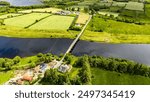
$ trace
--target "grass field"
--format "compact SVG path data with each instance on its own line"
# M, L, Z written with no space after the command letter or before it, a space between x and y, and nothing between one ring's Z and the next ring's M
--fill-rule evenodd
M96 31L103 30L101 31L113 34L128 34L139 35L137 34L144 35L150 35L150 26L148 25L139 25L131 23L120 22L112 20L105 20L103 19L98 17L94 17L94 18L90 23L88 26L88 30Z
M22 28L26 27L31 24L35 22L35 21L47 16L51 14L43 13L33 13L31 14L27 14L25 15L12 18L7 19L3 22L7 25L20 27L24 27Z
M116 2L114 1L112 5L112 6L116 6L123 7L128 3L124 2Z
M85 24L89 18L89 14L81 13L80 14L76 22L77 23L81 24Z
M18 12L25 13L38 12L50 12L55 13L62 10L63 9L53 8L42 8L44 9L40 8L42 9L33 9L20 11Z
M9 71L5 72L0 72L0 85L5 83L7 81L12 77L13 77L13 73L14 75L13 71Z
M10 18L8 17L14 17L22 14L9 13L9 14L2 15L1 14L0 19Z
M94 77L92 80L92 84L97 85L150 85L150 78L141 76L133 75L124 74L120 74L116 72L106 71L96 68L92 68L91 70L92 74Z
M95 32L87 30L86 30L82 36L81 35L81 40L85 40L95 42L99 42L114 43L138 43L149 44L150 42L150 35L141 35L125 34L112 34L105 32Z
M96 41L101 42L118 43L150 43L150 26L148 25L136 25L136 24L120 22L111 20L106 20L106 21L101 18L96 17L96 18L93 19L93 21L91 21L86 30L82 36L81 39L83 40Z
M56 30L54 29L59 30L67 30L70 26L74 18L74 17L65 16L53 15L41 21L30 27L32 29L48 29L48 30L53 29Z
M27 29L23 29L19 27L5 26L0 26L0 36L12 37L27 38L75 38L75 36L80 32L75 31L71 31L59 30L39 30Z
M125 8L126 9L131 10L144 11L144 10L143 7L144 9L144 4L143 3L133 2L128 2Z

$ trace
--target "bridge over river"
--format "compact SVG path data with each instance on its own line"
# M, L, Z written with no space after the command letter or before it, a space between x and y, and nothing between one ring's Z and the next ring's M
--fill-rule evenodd
M92 17L92 16L91 14L88 20L84 26L81 31L78 35L73 41L67 50L62 58L55 66L55 68L57 68L62 64L65 57L73 48L74 47L81 36L86 28Z

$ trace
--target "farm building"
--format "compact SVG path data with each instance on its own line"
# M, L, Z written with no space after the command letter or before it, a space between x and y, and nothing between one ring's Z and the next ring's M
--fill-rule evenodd
M40 66L41 72L45 72L46 71L48 66L46 65L48 64L41 64Z
M65 73L66 72L71 68L69 66L65 64L66 65L61 65L58 70L59 71Z
M33 77L27 74L25 74L22 79L22 80L31 82L33 79Z
M59 11L54 14L58 15L70 15L72 13L69 11Z

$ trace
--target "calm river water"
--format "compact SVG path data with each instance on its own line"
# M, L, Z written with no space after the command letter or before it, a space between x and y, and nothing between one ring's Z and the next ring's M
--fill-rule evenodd
M27 38L26 39L20 38L14 38L0 37L0 57L5 57L12 58L17 55L22 56L22 57L34 55L40 52L44 53L48 53L49 52L58 55L65 52L73 40L69 39L52 39L44 38L40 39L36 38L37 39ZM84 41L79 41L72 51L72 54L79 56L86 54L89 55L99 55L107 57L111 57L124 58L132 60L149 65L150 65L150 44L109 44L92 42Z
M5 1L10 2L11 5L16 6L26 6L37 5L42 4L40 0L7 0ZM4 1L5 0L0 0L0 1Z

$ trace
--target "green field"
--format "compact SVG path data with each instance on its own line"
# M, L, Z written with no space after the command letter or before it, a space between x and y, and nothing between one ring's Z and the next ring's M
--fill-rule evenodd
M125 8L126 9L131 10L144 11L144 10L143 7L144 9L144 4L143 3L133 2L128 2Z
M74 18L74 17L65 16L53 15L41 21L30 27L32 29L40 29L38 30L43 29L47 29L48 30L52 29L56 30L54 29L59 30L67 30L70 26Z
M58 30L41 30L27 29L23 29L19 27L5 26L0 26L0 36L12 37L23 38L75 38L75 36L80 32L76 31L72 31Z
M13 17L20 15L22 14L9 13L9 14L2 15L1 14L0 19L3 19Z
M116 2L114 1L112 5L112 6L116 6L123 7L128 3L124 2Z
M5 83L7 81L12 77L13 77L13 71L9 71L5 72L0 72L0 85Z
M105 20L103 19L98 17L94 17L89 24L87 28L81 38L83 40L95 41L102 42L119 43L150 43L150 27L147 23L147 25L139 25L131 23L120 22L112 20Z
M139 25L131 23L120 22L112 20L105 20L102 18L94 17L94 18L90 23L88 26L88 30L94 31L98 31L98 33L101 29L102 32L105 32L113 34L131 34L136 35L140 34L141 35L150 35L150 26L148 25Z
M4 21L5 25L13 26L22 27L23 27L23 28L28 26L33 23L37 20L38 20L47 16L51 14L43 13L30 13L32 14L27 14L25 15L12 18L7 19Z
M43 8L39 9L31 9L27 10L19 11L21 13L25 13L38 12L50 12L55 13L62 10L63 9L53 8Z
M122 74L115 72L102 70L97 68L92 68L91 70L92 74L94 77L92 80L92 84L97 85L150 85L150 78L141 76L135 75Z

